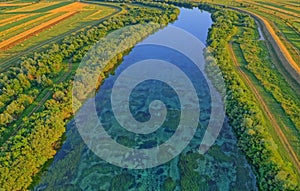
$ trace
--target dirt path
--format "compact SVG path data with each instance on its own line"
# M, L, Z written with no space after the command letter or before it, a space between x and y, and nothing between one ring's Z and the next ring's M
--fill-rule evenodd
M232 46L231 42L228 47L229 49L230 55L238 71L239 72L246 83L245 83L251 90L254 93L255 97L262 107L263 110L267 116L276 132L282 143L282 144L288 152L290 156L293 161L292 161L295 165L297 168L298 172L300 172L300 163L296 154L295 153L288 140L282 131L276 120L274 116L267 105L262 97L249 78L243 71L240 66L237 60L232 47Z
M68 12L64 14L42 24L32 28L6 40L1 42L0 45L0 50L4 50L12 46L17 43L18 43L35 34L52 26L72 16L78 12Z

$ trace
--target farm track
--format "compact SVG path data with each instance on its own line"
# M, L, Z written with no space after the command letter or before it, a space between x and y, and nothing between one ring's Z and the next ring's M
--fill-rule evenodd
M249 87L254 94L255 97L262 107L263 110L267 116L281 141L283 146L287 149L286 150L289 154L294 163L297 168L298 173L300 173L300 163L298 158L294 151L285 135L282 131L276 120L276 119L272 113L262 97L259 92L255 87L251 80L249 78L243 71L239 63L238 62L233 50L232 46L232 42L230 42L228 47L229 49L230 55L238 71L241 75L244 80L245 84Z
M69 12L62 15L35 27L32 28L6 40L1 42L0 45L0 50L5 50L23 41L27 38L44 30L49 28L54 25L76 14L77 12Z

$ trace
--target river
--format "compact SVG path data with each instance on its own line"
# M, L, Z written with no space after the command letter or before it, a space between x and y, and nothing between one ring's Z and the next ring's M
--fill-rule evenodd
M237 141L231 127L225 122L221 131L215 143L208 152L203 155L198 154L196 149L201 142L203 131L208 124L210 111L210 99L208 95L208 87L201 73L197 72L195 68L188 66L189 60L175 51L154 45L140 46L141 42L131 50L129 54L124 57L123 61L116 69L113 75L107 77L96 95L96 104L97 112L105 125L105 129L118 143L137 148L148 148L156 146L166 141L174 132L180 113L180 101L173 89L159 81L149 80L137 86L130 99L131 109L139 121L146 121L150 118L148 108L151 101L158 99L166 102L169 118L160 129L148 135L136 135L123 129L117 123L116 119L112 116L111 107L109 100L112 86L122 72L134 63L144 59L151 58L153 54L158 58L172 62L176 62L176 66L186 73L190 74L194 83L199 85L197 90L199 98L201 113L199 127L194 137L182 153L166 163L152 168L134 170L115 166L99 158L85 145L78 132L73 119L67 126L66 139L60 150L56 154L52 163L47 170L42 174L40 182L34 190L119 190L179 190L185 189L216 190L257 190L255 177L244 156L237 147ZM212 24L210 13L194 8L190 9L181 8L178 20L152 35L149 38L162 33L170 27L179 27L194 35L205 45L209 29Z

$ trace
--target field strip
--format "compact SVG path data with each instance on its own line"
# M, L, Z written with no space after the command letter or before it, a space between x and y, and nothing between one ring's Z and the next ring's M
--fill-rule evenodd
M44 19L52 15L54 15L54 13L49 13L51 14L47 14L43 16L37 18L24 23L20 25L18 25L14 27L8 29L1 32L0 31L0 36L2 36L6 34L6 33L10 33L12 31L16 31L18 29L23 28L29 25Z
M300 172L300 163L297 156L294 151L285 135L282 131L275 118L269 108L260 94L246 74L244 73L239 64L233 50L232 45L233 44L229 43L229 49L230 55L238 71L241 75L242 77L245 81L248 87L250 87L251 91L253 92L255 97L262 107L262 108L268 117L272 125L272 126L275 130L281 141L283 146L285 147L287 151L290 155L293 161L293 162L297 168L298 172Z
M297 6L292 6L292 8L287 7L286 5L287 1L283 2L285 1L268 1L260 0L255 2L267 5L274 7L281 8L279 9L284 9L284 10L292 12L297 13L299 14L300 12L297 8Z
M43 8L53 5L60 3L59 1L55 2L50 2L44 3L46 2L35 3L31 5L24 7L19 8L7 11L6 11L7 13L20 12L29 12L37 10Z
M300 5L297 5L285 4L285 7L299 11L300 11Z
M295 8L300 8L300 4L299 3L297 4L298 3L294 3L290 1L288 2L281 2L282 5L286 7Z
M16 15L5 19L0 20L0 27L2 23L3 25L3 23L6 24L6 22L10 22L10 21L24 17L25 14L18 14L20 15Z
M42 24L32 28L4 41L0 43L0 50L8 48L16 43L17 43L32 35L37 33L45 29L50 27L55 24L56 24L61 21L70 17L77 13L78 12L69 12L53 19Z
M263 7L270 10L271 11L278 11L282 13L287 14L286 17L287 15L296 17L300 18L300 14L298 14L294 12L289 11L282 9L272 6L261 3L257 2L259 3L252 1L246 1L247 3L256 5L262 7Z
M277 1L273 2L271 1L269 2L265 2L268 3L272 3L269 5L277 6L277 8L278 8L282 7L281 8L286 10L289 11L294 12L300 14L300 2L297 3L299 4L288 4L292 2L284 1Z
M5 19L1 21L0 22L0 26L3 26L9 24L13 22L15 22L28 17L34 15L32 14L19 14L21 15L17 15L10 18Z
M4 7L17 6L22 6L31 4L33 3L5 3L1 2L0 5L0 7Z
M75 2L70 4L69 4L58 8L50 11L51 12L55 13L59 12L74 11L78 11L83 10L81 9L85 7L89 5L85 3Z

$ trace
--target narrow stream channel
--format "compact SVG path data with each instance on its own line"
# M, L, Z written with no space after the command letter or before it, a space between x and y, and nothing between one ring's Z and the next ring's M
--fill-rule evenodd
M131 102L137 118L141 121L146 121L149 117L147 109L152 100L159 99L165 101L168 106L168 111L172 111L167 122L156 132L149 135L136 135L123 129L117 123L111 112L111 105L109 101L112 86L120 74L128 67L137 61L149 58L153 55L165 60L176 62L177 67L194 77L193 82L199 84L200 109L201 111L199 129L190 143L182 153L167 163L153 168L138 170L125 169L110 164L96 156L83 142L72 119L67 126L67 138L62 147L57 153L51 165L42 176L39 184L33 190L114 190L118 191L125 190L147 190L151 191L162 190L182 190L181 185L186 184L196 184L200 190L257 190L255 177L244 156L237 147L237 141L231 127L225 123L218 138L213 146L206 154L199 156L195 148L199 146L203 132L208 123L210 111L210 99L208 95L208 88L202 75L198 73L188 65L188 60L171 50L166 50L158 46L142 46L138 44L124 59L121 65L104 82L96 96L96 105L98 114L102 117L106 130L116 141L129 147L146 148L153 147L164 142L171 136L178 121L180 113L179 101L172 88L158 81L147 81L137 86L132 94ZM159 32L163 32L167 27L175 26L183 29L197 37L202 43L206 44L207 35L212 22L210 13L196 9L189 9L181 8L178 20ZM189 168L193 168L197 175L189 174ZM160 35L158 32L150 36Z
M260 24L259 25L258 21L255 20L256 24L257 24L257 28L259 33L259 40L265 40L265 38L264 38Z

